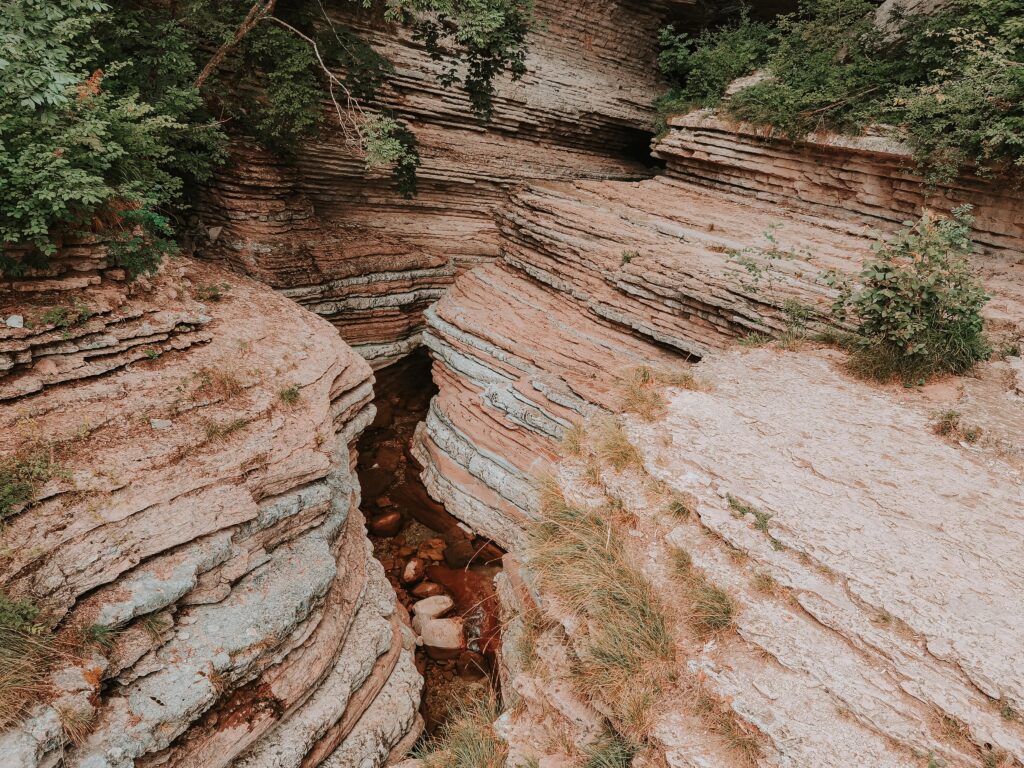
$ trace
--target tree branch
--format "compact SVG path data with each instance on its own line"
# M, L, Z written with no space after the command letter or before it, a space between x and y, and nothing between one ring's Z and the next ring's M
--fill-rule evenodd
M194 81L193 87L199 89L213 72L215 72L229 52L236 47L241 40L254 28L274 11L277 0L262 0L252 6L231 40L221 46L207 63Z

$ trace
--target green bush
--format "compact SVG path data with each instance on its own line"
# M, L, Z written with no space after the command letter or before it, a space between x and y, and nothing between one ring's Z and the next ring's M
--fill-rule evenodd
M659 40L661 50L657 61L662 72L675 86L657 101L658 110L662 117L659 129L664 129L664 117L669 114L695 108L712 106L721 98L729 84L737 78L751 74L763 63L769 52L771 38L769 26L751 20L744 11L736 23L713 30L704 30L696 38L676 31L672 25L661 30Z
M829 281L841 290L833 310L840 322L851 318L856 325L851 363L854 371L878 380L902 379L907 384L919 382L939 372L963 373L990 355L981 312L988 298L968 259L974 248L970 236L972 220L968 207L960 207L948 218L933 218L927 214L888 241L882 240L875 247L876 257L862 268L857 287L833 275Z
M733 117L774 127L793 137L819 129L857 133L867 125L879 123L893 126L897 137L907 141L929 182L949 181L966 166L973 166L982 174L1015 175L1024 165L1024 0L948 0L936 13L926 16L894 15L884 29L876 24L877 3L866 0L801 0L797 13L780 15L768 26L747 21L703 34L693 43L667 30L662 33L663 54L659 64L674 86L663 102L689 93L691 102L707 106L722 94L721 77L738 76L762 64L769 78L734 95L725 107Z
M343 117L345 137L362 148L370 164L391 165L401 193L412 195L419 158L412 132L394 116L373 108L377 92L391 65L355 33L334 23L317 0L283 3L234 44L236 32L252 7L252 0L189 0L145 6L131 0L68 0L58 3L35 0L8 0L0 22L0 244L31 244L36 250L20 260L0 253L0 276L43 266L68 232L98 232L111 242L112 260L133 276L153 270L175 247L172 220L226 156L227 131L249 135L285 159L293 155L300 141L316 135L326 114ZM532 0L387 0L386 16L412 27L432 56L447 63L441 83L463 88L478 116L490 116L496 79L507 72L515 79L524 73L526 35L532 27ZM220 62L204 80L197 77L211 61ZM329 96L337 100L338 110L323 108ZM381 0L363 0L363 5L386 4ZM211 58L223 46L224 57Z

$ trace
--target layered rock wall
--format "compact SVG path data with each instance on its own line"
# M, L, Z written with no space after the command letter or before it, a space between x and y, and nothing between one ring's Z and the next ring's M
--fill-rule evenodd
M522 526L538 513L536 478L554 472L566 496L587 505L620 509L628 549L669 607L679 602L680 587L669 571L673 549L685 548L698 569L734 596L736 630L699 643L679 619L679 683L662 690L651 740L671 766L756 764L824 765L1010 765L1024 760L1015 692L1022 682L1016 654L1001 655L995 646L1021 630L994 617L1016 615L1014 569L982 576L988 563L1013 559L1002 544L1020 539L1021 455L1020 363L1011 343L1024 329L1019 201L997 187L970 178L927 198L897 151L816 136L803 143L759 137L700 114L678 120L655 150L668 164L665 176L646 181L535 185L515 194L500 215L502 259L462 275L428 314L426 334L439 391L415 444L428 489L454 514L511 550L528 552ZM842 370L842 352L817 349L808 337L832 323L823 271L856 272L877 238L929 204L943 210L963 201L978 206L976 265L993 297L985 312L992 335L1009 339L1010 357L983 365L973 377L908 391L859 383ZM520 758L574 759L549 749L552 726L588 739L608 723L609 706L572 697L572 659L587 632L547 594L503 587L508 612L507 654L517 653L515 635L537 610L552 620L536 639L543 674L507 659L505 680L524 703L498 724ZM625 383L639 366L670 372L700 358L690 390L666 392L668 407L650 426L635 417L624 421L624 436L640 457L640 467L620 473L601 467L600 428L576 460L559 460L559 441L572 422L596 423L624 407ZM984 427L980 441L958 445L934 431L931 420L948 410ZM682 523L665 514L665 492L691 499L695 516ZM702 713L691 707L696 683L719 703ZM773 350L736 351L736 341L763 346L774 336L786 340Z
M566 3L543 0L537 3L538 28L531 36L526 76L514 83L500 82L493 119L485 126L472 116L466 96L456 88L440 88L441 66L400 28L386 24L377 12L359 10L356 3L336 3L328 9L337 22L352 26L395 64L396 72L381 96L382 104L405 118L416 135L422 160L416 198L403 200L386 171L366 172L359 156L330 123L318 140L302 145L294 162L283 163L242 140L234 144L231 163L210 191L202 211L201 253L263 280L336 324L344 338L376 366L392 362L418 343L423 310L437 299L459 271L498 255L498 237L492 215L510 187L531 180L587 178L639 178L649 173L641 163L623 157L645 154L657 84L654 76L655 30L668 11L667 4L634 1Z
M412 661L412 640L398 616L393 593L371 552L358 508L360 491L353 471L355 438L373 418L371 371L329 325L258 283L183 259L173 259L154 277L127 284L107 269L102 245L92 245L87 260L66 251L45 275L28 275L0 296L0 350L10 364L0 380L0 445L5 471L33 461L37 479L30 503L9 509L0 536L0 584L7 599L29 601L40 608L38 639L47 663L35 697L19 703L5 688L5 706L25 705L19 721L0 736L0 762L5 766L245 766L382 765L392 749L403 749L418 732L419 676ZM86 275L67 292L69 274Z

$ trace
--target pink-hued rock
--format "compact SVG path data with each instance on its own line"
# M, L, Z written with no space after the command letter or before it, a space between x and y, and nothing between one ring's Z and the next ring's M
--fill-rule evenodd
M582 178L642 178L650 173L642 164L623 158L646 143L653 120L653 103L660 86L655 65L657 29L665 20L668 4L605 0L566 3L556 0L536 2L537 29L530 37L525 76L514 84L499 78L493 118L485 125L471 114L465 93L438 84L443 70L406 31L382 20L380 12L347 2L324 3L332 18L364 35L382 54L394 62L399 73L381 94L383 105L408 118L417 139L421 164L416 198L403 200L387 169L367 173L363 158L346 144L327 113L323 135L299 148L295 161L281 162L241 140L232 145L232 160L209 190L201 214L210 236L199 243L201 255L221 260L267 283L336 324L343 337L377 367L392 362L418 345L423 311L441 296L458 273L498 254L498 235L492 215L512 187L525 181Z
M26 712L26 720L0 736L1 760L26 768L61 759L66 766L171 764L184 768L267 765L257 754L268 748L297 765L309 754L317 764L346 745L364 710L393 710L395 726L383 742L386 752L414 728L420 676L401 662L403 632L394 616L395 598L365 539L352 446L372 417L372 377L368 365L340 340L329 324L258 283L187 259L173 259L154 278L128 286L100 273L94 286L66 295L15 290L0 300L30 318L48 301L89 303L94 315L66 329L0 329L0 345L14 350L15 367L0 377L0 456L51 447L61 469L37 489L35 502L7 519L1 533L0 586L11 599L32 598L70 643L83 625L116 628L111 649L96 648L83 664L62 657L55 667L53 692ZM91 735L80 745L63 744L54 708L73 705L92 719ZM197 301L201 286L230 284L219 301ZM28 366L37 349L65 376ZM380 697L400 680L405 699ZM301 397L285 404L279 392L297 386ZM136 354L139 347L159 349L160 354ZM360 758L381 764L369 751Z
M1024 423L1013 359L983 363L973 375L909 390L854 381L842 368L844 353L797 343L794 350L737 351L735 341L752 332L771 337L793 328L793 306L799 306L810 331L829 327L833 293L820 277L825 269L854 274L871 252L872 226L889 232L927 203L940 209L975 199L987 206L977 219L975 264L993 298L985 311L990 331L1012 335L1024 329L1021 202L996 185L968 178L926 200L896 146L823 137L803 141L761 140L704 115L681 120L657 148L669 165L665 177L637 183L588 181L538 185L516 192L500 215L503 259L459 276L447 295L425 313L438 393L414 443L427 488L454 515L511 551L524 551L523 522L538 511L534 478L552 470L573 500L621 499L639 522L625 540L668 606L680 589L667 573L671 545L686 547L697 566L735 595L737 630L692 651L658 704L652 739L670 766L738 764L732 749L691 710L694 674L763 742L765 765L917 767L923 754L955 765L1024 757L1024 729L1011 716L1020 707L1024 672L1016 646L1020 538ZM650 426L630 418L625 433L645 457L645 473L697 499L697 515L682 523L664 514L665 500L652 500L650 478L602 470L597 484L583 460L559 459L558 441L570 423L621 408L617 378L639 364L675 370L697 359L698 391L667 389L668 414ZM591 737L570 683L559 697L552 678L538 679L513 658L522 606L504 621L503 690L516 692L526 704L501 720L516 755L562 759L537 753L548 714L583 744ZM540 632L556 675L567 672L581 636L579 617L562 615L541 588L538 602L561 629ZM953 408L990 438L962 446L933 433L934 414ZM934 727L936 713L963 725L966 743ZM768 597L751 585L762 569L783 586ZM768 515L754 520L730 508L731 495ZM606 716L606 704L587 702Z
M465 647L463 621L461 617L431 619L423 623L421 634L422 643L431 657L435 659L442 660L456 658Z

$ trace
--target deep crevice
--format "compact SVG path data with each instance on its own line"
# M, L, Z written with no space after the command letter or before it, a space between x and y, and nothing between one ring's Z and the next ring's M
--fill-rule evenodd
M416 426L425 419L432 397L438 392L431 376L431 359L422 347L396 363L377 372L375 388L376 419L358 441L358 472L363 498L362 505L375 555L383 565L400 603L409 611L417 600L434 595L448 595L456 603L446 617L464 619L463 649L417 648L416 663L425 680L421 708L429 737L445 720L452 703L485 699L498 690L496 662L500 644L500 622L493 580L500 568L502 551L488 540L470 535L442 505L431 499L419 477L422 468L410 451Z

